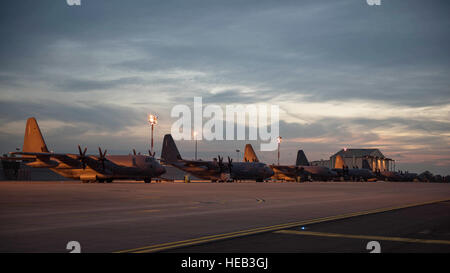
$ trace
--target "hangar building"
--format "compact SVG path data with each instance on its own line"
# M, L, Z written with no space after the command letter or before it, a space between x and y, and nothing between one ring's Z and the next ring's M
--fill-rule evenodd
M344 165L350 168L362 168L369 169L373 171L390 171L395 170L395 161L391 159L386 157L381 153L379 149L343 149L330 157L330 162L331 168L343 168Z

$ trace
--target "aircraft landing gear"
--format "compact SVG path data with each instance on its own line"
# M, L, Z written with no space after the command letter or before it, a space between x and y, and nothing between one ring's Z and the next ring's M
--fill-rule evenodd
M144 182L147 183L151 183L151 178L144 178Z
M97 181L95 180L82 180L82 183L94 183Z

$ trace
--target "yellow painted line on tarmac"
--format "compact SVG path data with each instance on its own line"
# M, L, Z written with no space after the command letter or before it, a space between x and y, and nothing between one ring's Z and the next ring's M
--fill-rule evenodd
M203 243L211 242L226 239L234 238L262 233L287 229L305 225L307 225L325 222L366 215L384 212L406 208L425 205L442 202L450 201L450 199L444 199L440 200L437 200L425 202L409 204L391 207L370 210L358 212L342 214L338 215L313 219L269 226L256 228L233 232L221 234L207 236L185 240L165 243L124 250L115 253L145 253L156 252L176 248L195 245Z
M367 240L388 241L404 242L411 243L415 243L436 244L450 244L450 240L438 240L418 239L412 238L392 237L380 236L362 235L340 234L334 233L314 232L308 231L286 230L278 230L273 233L281 234L300 235L310 236L327 237L342 238L361 239Z

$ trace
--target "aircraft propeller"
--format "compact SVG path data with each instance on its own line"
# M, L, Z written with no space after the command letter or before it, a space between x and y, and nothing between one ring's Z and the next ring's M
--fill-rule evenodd
M133 151L134 156L136 156L136 150L134 148Z
M105 150L102 154L102 151L100 147L98 147L99 152L99 156L98 160L102 165L103 172L105 169L105 165L106 157L105 157L107 152L106 148Z
M218 156L218 162L220 173L224 172L223 171L224 164L223 163L223 156L222 158L219 154Z
M78 145L79 156L76 158L81 161L82 165L82 168L85 169L86 167L86 162L87 156L86 158L87 147L84 148L84 150L83 152L80 145Z
M228 166L230 174L231 174L232 170L232 160L228 155Z

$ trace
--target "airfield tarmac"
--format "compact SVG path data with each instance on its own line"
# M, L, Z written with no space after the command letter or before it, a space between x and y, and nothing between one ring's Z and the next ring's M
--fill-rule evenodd
M382 249L394 252L450 252L450 201L450 184L426 183L358 182L258 183L253 182L237 183L167 183L115 182L111 184L86 184L71 181L53 182L0 182L0 252L68 252L65 245L70 241L79 241L82 252L367 252L364 243L376 239L382 242ZM419 241L408 242L408 238Z

